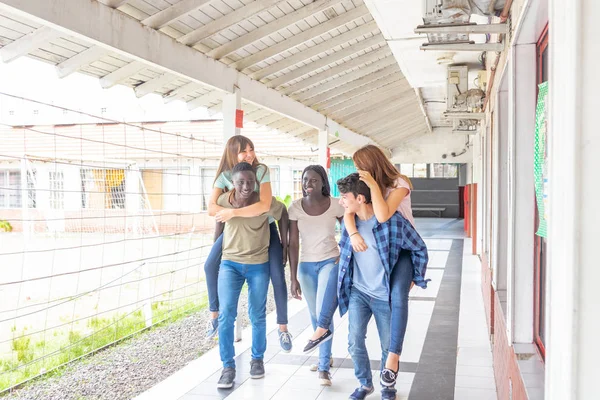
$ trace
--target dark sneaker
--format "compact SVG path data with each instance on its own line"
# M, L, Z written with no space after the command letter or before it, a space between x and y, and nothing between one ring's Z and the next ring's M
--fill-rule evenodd
M315 340L309 340L306 346L304 347L303 352L306 353L311 351L320 345L327 341L332 339L332 332L328 329L322 336Z
M207 333L207 339L211 339L216 337L218 333L218 318L213 319L211 318L208 324Z
M358 388L350 395L349 400L362 400L366 398L366 397L374 392L374 387L369 388L362 386Z
M283 351L287 353L291 352L292 348L292 335L287 331L279 331L279 339L280 345Z
M331 378L331 374L327 371L319 371L319 378L321 386L330 386L332 385Z
M389 388L383 388L381 392L381 400L396 400L397 396L397 393L395 389Z
M391 369L385 368L384 368L381 373L380 380L381 385L384 387L394 387L396 383L397 377L397 372L392 371Z
M229 389L233 387L234 382L236 374L236 370L233 368L223 368L221 376L217 384L217 388L222 389Z
M253 359L252 359L250 363L251 366L250 371L250 377L253 379L259 379L264 377L265 373L264 365L263 360Z

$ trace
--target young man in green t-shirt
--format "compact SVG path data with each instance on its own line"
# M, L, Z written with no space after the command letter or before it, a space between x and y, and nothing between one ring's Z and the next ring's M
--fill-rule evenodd
M232 388L235 376L234 322L236 318L239 296L244 282L248 283L249 314L252 327L252 355L250 375L253 380L264 377L263 357L266 350L266 303L269 281L270 279L268 253L270 233L268 217L271 216L278 220L281 237L288 238L288 213L283 204L273 199L269 212L260 216L249 218L241 218L235 217L226 222L224 227L222 259L218 279L218 295L220 300L218 329L220 354L224 366L217 388ZM250 164L243 162L233 167L232 176L234 189L220 196L217 202L219 206L226 208L241 208L259 202L259 194L255 192L256 176L255 172Z

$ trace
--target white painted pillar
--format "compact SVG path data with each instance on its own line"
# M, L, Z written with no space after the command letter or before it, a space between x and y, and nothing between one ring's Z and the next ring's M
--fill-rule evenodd
M236 110L241 110L241 92L239 88L235 87L233 93L229 93L224 95L222 103L223 127L223 135L224 143L233 136L240 134L241 129L236 127Z
M598 284L600 277L598 257L598 239L600 235L600 213L597 208L600 195L597 172L600 137L598 133L598 94L600 90L600 76L597 71L597 63L600 58L600 47L596 44L600 33L600 3L596 0L582 0L569 2L550 0L549 5L550 28L549 37L550 64L549 119L549 198L547 307L546 342L546 399L592 400L598 398L598 379L600 372L598 337L600 330Z
M328 132L325 130L319 131L318 136L318 163L322 166L327 170L327 160L328 138Z
M518 343L533 343L534 295L534 229L535 209L534 182L534 148L536 100L536 44L526 44L516 44L512 49L509 62L509 128L508 145L511 158L509 164L511 185L514 190L509 203L509 255L509 268L508 285L509 313L512 318L513 330L513 342Z

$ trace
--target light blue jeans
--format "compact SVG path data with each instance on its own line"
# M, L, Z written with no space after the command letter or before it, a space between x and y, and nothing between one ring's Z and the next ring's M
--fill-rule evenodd
M252 329L252 340L251 355L252 359L263 359L267 344L266 335L266 307L269 282L269 263L259 264L244 264L223 260L221 264L218 279L218 295L220 300L218 321L219 347L221 360L224 368L235 368L234 329L234 323L237 316L237 309L240 293L245 280L248 284L248 291L249 313Z
M348 313L349 325L349 352L353 360L356 378L359 380L361 386L369 387L373 387L373 382L370 364L370 360L366 346L366 335L369 322L372 316L374 316L380 340L382 355L382 366L384 366L387 359L390 337L391 310L389 301L384 301L376 299L361 292L355 288L351 288Z
M317 328L317 318L321 311L324 302L329 303L335 301L337 296L334 292L333 297L329 299L325 298L327 284L331 271L337 271L338 265L335 258L325 260L316 262L300 262L298 272L298 280L301 286L303 295L307 303L310 314L313 329ZM332 343L332 339L319 346L319 358L318 371L330 371L330 362ZM329 328L333 333L334 327L333 320L329 323Z

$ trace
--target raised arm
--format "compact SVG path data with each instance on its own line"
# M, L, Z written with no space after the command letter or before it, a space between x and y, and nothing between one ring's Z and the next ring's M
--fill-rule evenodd
M367 184L371 193L371 199L375 215L379 223L387 222L397 210L401 202L409 193L409 189L403 187L397 188L392 190L387 199L384 199L384 197L379 186L369 172L365 171L359 171L360 179Z
M255 217L263 214L269 211L272 199L272 192L270 182L265 182L260 185L260 200L256 203L246 207L236 209L230 208L221 208L216 214L217 221L226 222L234 217Z
M210 197L208 208L208 215L210 216L214 216L220 211L225 209L225 208L218 205L217 202L218 198L220 197L223 192L223 189L215 187L214 187Z

